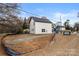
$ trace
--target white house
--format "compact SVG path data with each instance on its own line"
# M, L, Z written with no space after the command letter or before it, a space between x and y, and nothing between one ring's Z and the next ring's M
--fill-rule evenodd
M52 34L52 22L47 19L43 18L33 17L28 18L30 19L30 33L33 34Z

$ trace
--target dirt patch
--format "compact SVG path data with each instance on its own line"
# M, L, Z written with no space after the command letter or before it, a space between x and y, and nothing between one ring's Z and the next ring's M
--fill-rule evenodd
M79 36L76 35L64 36L60 34L57 34L55 37L56 40L54 42L50 42L52 43L50 44L44 48L34 51L30 53L24 54L22 55L35 56L56 56L54 55L61 56L69 56L69 55L73 56L71 55L75 56L79 55L79 42L78 44L79 40Z
M10 46L8 43L6 46L15 50L15 51L22 52L26 52L26 53L21 55L26 56L56 56L54 55L60 56L64 56L62 55L67 56L71 56L69 55L73 56L72 55L76 56L79 55L79 35L73 34L68 36L64 36L60 34L57 34L54 39L55 40L50 43L50 39L53 37L50 35L41 35L43 36L39 35L37 35L35 36L38 38L34 38L34 37L35 35L30 35L22 34L24 35L19 35L7 36L4 40L5 43L7 43L5 41L8 40L9 40L9 42L11 42L11 41L13 42ZM1 47L0 52L1 50L0 55L6 55L2 48ZM29 38L29 37L32 38L33 38L35 39L30 40L32 39L28 40L24 38ZM16 43L18 44L14 44L14 45L12 44L15 43ZM18 41L19 38L19 43ZM12 41L13 40L14 40L14 43L13 41ZM42 37L39 37L40 36ZM21 40L22 39L24 40Z
M7 55L4 50L1 44L1 40L2 36L0 36L0 56L7 56Z
M15 51L23 53L28 53L33 51L44 47L49 43L52 38L53 35L14 35L10 36L7 36L4 40L4 42L5 46L10 48ZM29 39L29 40L28 41L28 39Z

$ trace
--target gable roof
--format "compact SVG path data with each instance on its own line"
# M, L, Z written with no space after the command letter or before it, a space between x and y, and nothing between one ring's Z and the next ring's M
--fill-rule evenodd
M39 22L48 23L52 23L52 22L48 20L50 19L46 19L35 17L30 17L30 21L32 18L35 22Z

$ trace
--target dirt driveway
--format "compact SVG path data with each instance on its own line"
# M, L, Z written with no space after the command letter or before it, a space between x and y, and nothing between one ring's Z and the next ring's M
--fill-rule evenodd
M54 39L54 41L53 41L49 44L44 47L44 48L36 50L32 52L25 54L22 55L25 56L54 56L58 55L59 56L64 56L62 55L67 56L72 55L70 56L74 55L77 56L78 55L79 57L79 35L74 34L69 36L64 36L60 34L57 34ZM6 55L4 51L1 47L0 45L0 55L6 56L4 55ZM43 42L44 42L44 41L43 40Z
M70 56L75 55L77 55L75 56L79 55L79 35L75 35L75 34L68 36L64 36L60 34L57 34L55 38L55 41L50 43L51 44L48 44L45 48L41 49L40 49L36 51L30 52L32 53L25 54L23 55L34 56L55 56L56 55L61 56L65 55L63 56L67 56L72 55Z
M37 49L39 49L44 46L50 42L50 38L51 40L53 35L39 35L25 34L20 34L18 35L10 35L6 37L3 39L3 43L4 43L6 47L13 49L15 51L19 52L24 53L36 50ZM0 43L0 55L6 55L6 54L4 50L1 45ZM1 36L0 38L1 40ZM0 40L0 42L1 42L1 41Z

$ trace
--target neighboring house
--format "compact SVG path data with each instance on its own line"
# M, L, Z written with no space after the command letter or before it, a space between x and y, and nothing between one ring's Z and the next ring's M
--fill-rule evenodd
M32 17L29 18L30 20L29 24L30 23L29 27L30 25L30 33L33 34L52 34L52 22L45 18Z
M65 26L60 26L60 30L63 31L65 30Z

